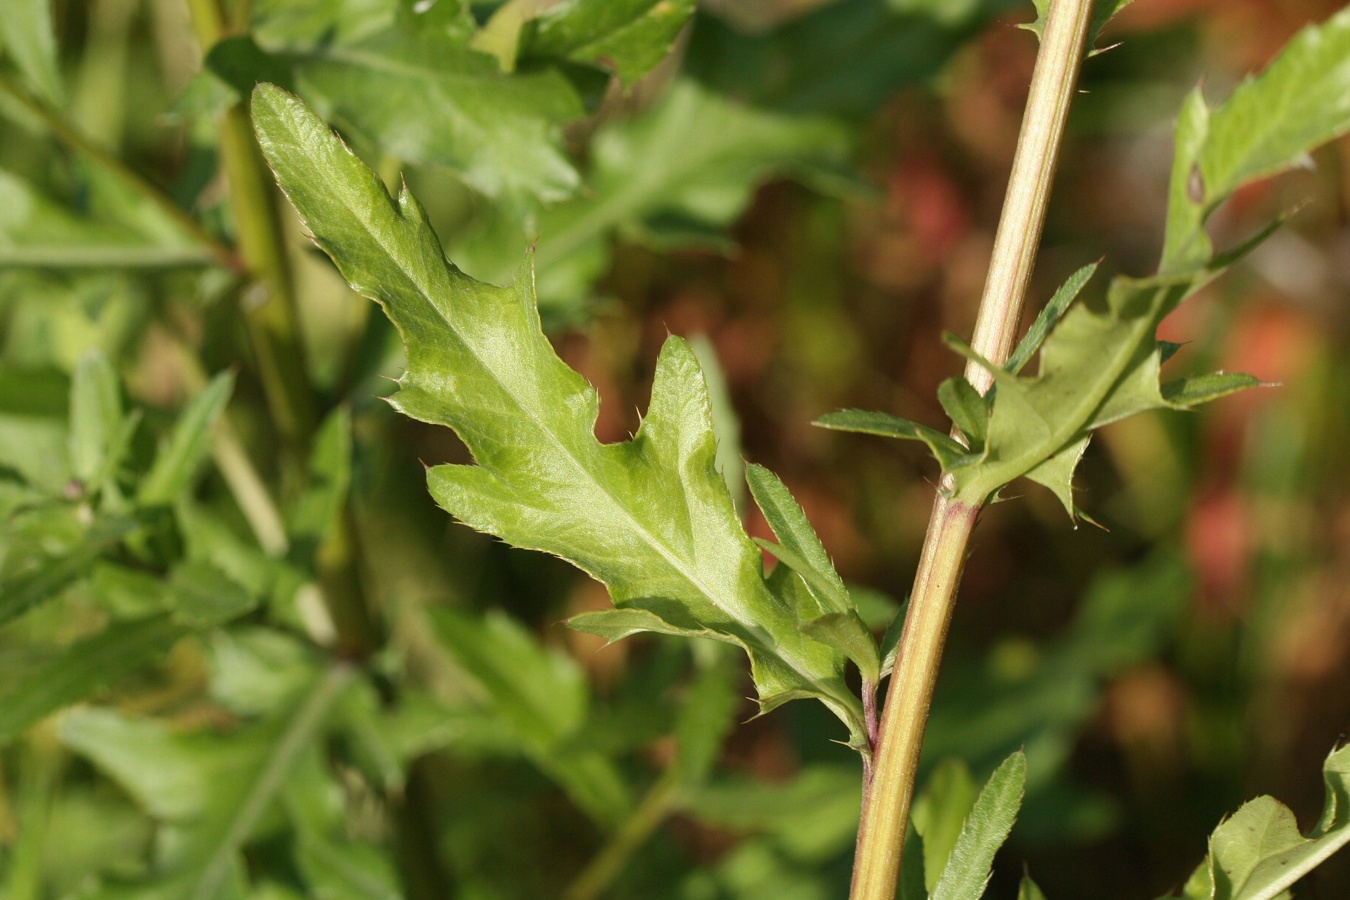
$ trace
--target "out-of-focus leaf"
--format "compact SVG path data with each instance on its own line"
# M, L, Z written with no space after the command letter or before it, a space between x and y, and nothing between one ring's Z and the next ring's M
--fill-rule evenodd
M571 746L587 718L590 695L581 670L570 657L546 650L525 630L500 611L490 611L481 619L447 609L436 611L437 635L463 669L483 687L492 708L512 728L528 757L566 789L576 803L600 822L614 823L630 803L622 778L609 760L596 752Z
M1019 751L1011 756L994 772L981 790L963 826L931 895L932 900L980 900L990 877L994 856L1009 834L1022 801L1026 774L1026 756Z
M1300 834L1296 818L1287 807L1267 795L1248 802L1215 830L1210 839L1208 856L1188 882L1182 895L1187 900L1274 900L1284 895L1296 882L1350 842L1350 745L1331 753L1322 768L1327 796L1322 817L1307 837Z
M273 808L295 766L324 734L329 714L353 679L351 670L336 667L319 676L283 715L241 729L223 741L206 734L177 735L155 721L130 719L110 710L88 709L70 711L60 725L61 740L119 783L151 815L162 822L153 880L142 885L138 896L211 900L235 896L243 873L239 854L267 812Z
M717 94L689 79L679 79L657 107L631 119L610 121L596 132L590 148L590 165L583 188L573 199L542 210L530 232L520 231L515 247L494 229L489 244L477 239L464 247L466 268L481 279L496 282L508 280L519 261L519 252L536 236L540 296L552 305L586 295L606 265L606 243L614 234L649 243L661 243L664 236L678 231L678 243L685 244L696 233L706 245L714 234L725 245L722 229L742 213L756 187L769 178L788 175L808 176L839 170L849 151L848 130L821 116L793 116L757 109Z
M308 895L333 900L396 900L402 896L391 860L379 847L358 842L348 834L348 824L341 793L326 766L319 745L312 744L294 767L284 789L282 800L296 833L295 860L307 885Z
M295 543L307 545L310 550L332 531L346 498L351 478L352 460L351 410L344 406L336 409L326 418L315 437L310 457L306 488L289 517L288 529Z
M233 372L222 372L216 376L189 404L179 417L168 440L160 449L151 468L142 481L137 496L138 503L146 506L171 503L189 486L199 467L209 454L212 431L217 420L228 402L234 383Z
M735 723L733 716L742 699L737 691L738 672L726 661L727 648L714 647L715 652L697 669L681 703L674 730L676 742L676 766L679 785L686 788L703 784L714 767L724 739Z
M190 561L175 568L169 583L169 597L175 621L200 629L223 623L245 613L254 606L254 598L240 585L219 569L207 562Z
M120 541L140 528L140 524L136 519L103 517L82 530L76 539L53 552L42 552L18 557L11 549L0 567L0 624L9 621L40 602L50 599L90 571L97 559Z
M958 759L948 759L938 766L930 777L921 795L915 799L911 815L915 829L922 839L924 883L925 890L931 894L943 873L967 818L975 804L979 790L966 764Z
M453 427L477 459L477 465L436 466L428 472L428 486L439 504L465 522L519 546L551 552L573 562L608 586L619 610L578 617L589 631L612 613L647 630L716 638L746 649L764 710L800 696L821 698L848 725L857 745L862 746L861 704L843 682L843 656L801 634L791 609L765 582L759 551L744 532L726 488L713 466L717 445L710 427L706 390L695 358L683 340L669 339L659 357L649 414L632 442L601 446L593 435L599 400L593 388L562 363L541 332L528 262L511 288L497 288L472 281L446 262L418 203L404 190L395 207L374 175L304 106L276 88L261 87L255 94L254 118L266 156L317 240L357 290L380 300L406 340L410 363L393 403L408 416Z
M234 713L249 716L274 716L295 705L297 697L313 684L318 666L313 650L292 635L276 629L243 626L230 629L219 629L209 635L209 664L212 697Z
M124 427L119 383L115 371L101 352L93 352L82 358L75 371L72 382L70 406L70 450L72 474L89 489L98 489L117 461L119 446L124 447L130 436Z
M1343 10L1319 25L1309 26L1292 39L1265 71L1244 81L1222 105L1211 109L1198 89L1187 98L1177 124L1176 146L1169 191L1168 218L1160 272L1173 273L1204 265L1214 251L1203 224L1208 216L1243 184L1305 163L1310 150L1350 129L1350 9Z
M1017 900L1047 900L1044 894L1029 876L1024 876L1020 883Z
M45 665L29 672L0 699L0 743L7 743L52 712L90 696L108 687L165 653L188 630L165 613L140 620L115 623L94 635L65 648Z
M160 211L145 210L146 202L125 198L125 202L110 204L118 216L79 215L8 172L0 170L0 265L8 267L112 268L165 267L211 263L212 255L199 244L189 242L180 234L165 228ZM93 179L101 189L122 194L103 177Z
M275 71L294 71L294 86L330 119L367 137L394 159L447 166L460 173L467 183L488 196L526 204L557 202L571 195L579 183L579 175L562 150L562 125L584 117L588 111L573 81L553 66L504 74L493 57L469 47L466 35L418 24L416 15L404 15L378 34L345 44L322 43L261 56L230 44L221 47L217 61L223 74L236 84L250 86Z
M936 759L956 756L992 766L1015 748L1035 742L1040 735L1055 733L1070 739L1095 711L1103 682L1157 653L1185 609L1194 586L1185 562L1169 551L1128 569L1105 571L1093 580L1075 617L1061 637L1027 662L1027 671L1019 678L1000 677L985 667L949 667L934 704L924 750Z
M567 0L550 8L526 26L521 56L526 57L558 58L597 65L613 70L625 86L646 74L668 55L674 40L695 10L695 0Z
M51 106L60 107L64 93L61 81L57 45L53 25L50 0L6 0L4 15L0 15L0 46L9 60L22 75L28 87Z
M437 610L434 619L438 636L457 662L484 688L493 708L535 749L546 752L557 747L580 729L588 713L589 695L583 674L573 660L561 653L547 651L528 632L499 610L488 611L481 619L455 610Z
M848 846L855 836L859 811L858 774L853 767L820 765L806 768L790 781L777 783L749 781L715 782L688 794L682 805L699 821L738 832L768 834L799 858L822 859Z
M838 0L766 33L747 33L705 16L697 22L687 56L686 71L717 93L737 97L760 108L796 115L828 115L860 120L873 112L903 85L935 77L953 52L980 29L1015 4L1001 0L923 2L927 8L900 15L875 0Z

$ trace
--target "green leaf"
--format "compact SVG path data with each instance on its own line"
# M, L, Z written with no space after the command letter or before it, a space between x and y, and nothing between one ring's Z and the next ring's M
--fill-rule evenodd
M1185 298L1213 276L1205 271L1185 275L1138 280L1120 277L1113 281L1103 305L1078 304L1065 313L1042 347L1039 371L1034 377L1019 377L986 362L955 336L947 335L948 345L986 368L994 377L996 391L983 456L965 459L953 472L956 494L978 504L1016 477L1027 476L1052 488L1068 510L1072 510L1071 477L1092 429L1151 408L1191 408L1192 395L1180 391L1180 403L1167 398L1158 386L1162 353L1154 335L1159 322ZM1227 393L1256 381L1224 381ZM1195 403L1209 392L1196 389Z
M734 714L742 701L737 687L739 673L725 662L725 653L715 653L703 664L698 667L681 703L674 730L676 745L675 765L679 784L684 789L693 789L705 783L717 760L723 741L735 724Z
M101 352L91 352L81 358L73 374L70 402L70 449L72 474L91 490L97 490L109 472L110 466L116 462L115 447L122 442L123 422L120 388L115 371Z
M1160 272L1171 273L1206 264L1213 250L1203 227L1205 219L1242 184L1306 163L1309 151L1350 129L1350 9L1342 10L1321 24L1302 29L1262 73L1244 81L1222 105L1210 110L1198 88L1188 97L1178 121L1175 153L1170 184L1167 226Z
M1056 292L1039 314L1004 366L1005 371L1015 375L1020 372L1040 348L1045 339L1059 321L1097 269L1098 263L1092 263L1074 272Z
M1021 804L1026 776L1026 756L1020 751L1013 754L996 770L982 789L963 827L931 896L932 900L979 900L989 880L994 856L1008 836Z
M475 282L448 264L418 202L405 190L394 205L374 175L299 101L267 85L254 94L254 118L265 155L322 249L331 255L353 288L378 300L404 336L410 363L392 403L407 416L452 427L472 451L477 465L434 466L427 475L436 502L466 523L524 548L544 550L569 560L607 585L617 607L643 612L651 630L715 637L746 649L763 708L807 695L822 699L860 736L861 705L844 684L841 654L801 634L796 619L764 579L759 551L745 533L714 463L716 444L709 422L708 399L695 356L679 338L669 338L658 360L650 410L633 441L603 446L593 436L599 400L593 388L560 360L540 330L528 258L513 286L501 288ZM640 615L626 619L624 629L639 624Z
M7 743L51 713L103 690L165 653L188 630L165 613L140 620L116 623L92 636L63 649L57 656L36 670L28 672L0 701L0 744Z
M1044 894L1029 876L1024 875L1019 885L1017 900L1047 900Z
M889 623L879 644L879 651L882 656L882 664L881 673L882 677L889 676L893 670L898 657L899 645L903 632L909 607L908 598Z
M949 436L932 428L885 413L859 410L842 410L820 417L814 424L828 429L855 432L911 440L918 440L926 444L944 470L956 469L970 458L970 451Z
M138 490L137 502L145 506L169 504L188 488L201 464L209 454L214 426L229 400L235 377L232 372L222 372L213 378L181 414L168 440L161 448Z
M310 456L305 490L289 514L288 529L294 542L300 546L300 558L305 559L323 539L332 532L347 496L352 474L353 441L351 410L342 405L330 413L316 433Z
M1168 405L1177 408L1187 408L1198 405L1261 385L1261 381L1253 376L1239 373L1220 373L1195 376L1161 384L1161 393Z
M250 60L227 46L215 63L232 81L250 86L273 72L293 70L296 89L332 120L363 135L395 159L446 166L458 172L466 182L485 195L531 206L563 200L579 186L579 176L563 150L562 125L583 118L588 112L574 82L553 66L511 73L501 71L497 58L469 47L469 33L463 28L436 27L411 14L397 17L387 29L342 44L321 40Z
M967 765L961 760L952 758L944 761L933 771L923 792L915 801L911 815L915 829L922 840L924 883L925 891L931 893L937 885L961 833L965 822L975 804L979 791Z
M109 184L110 176L90 178L90 192L114 194L89 215L79 214L12 174L0 169L0 267L107 268L155 268L212 263L212 255L198 243L190 242L172 225L166 225L162 213L142 198L128 196L128 191Z
M483 281L508 281L519 262L519 252L536 238L540 296L553 304L586 294L606 266L608 241L616 235L653 244L677 231L681 243L696 233L705 245L713 234L726 246L722 230L742 213L760 183L776 176L813 176L839 170L846 161L850 143L848 131L824 117L786 115L747 106L684 78L677 80L655 108L631 119L615 118L600 127L589 148L590 166L583 186L573 199L541 210L533 226L494 221L463 249L465 267ZM514 230L514 240L502 234Z
M792 561L779 557L801 575L821 606L821 612L851 613L855 608L844 585L818 536L803 512L783 482L769 470L762 466L751 464L746 467L747 482L753 496L774 534L783 545ZM764 542L758 543L777 556L775 549Z
M68 544L54 540L55 535L48 536L40 553L30 557L10 552L0 570L0 624L10 621L39 603L53 598L66 588L89 573L98 559L122 540L142 526L135 518L98 518Z
M602 66L615 72L623 85L627 86L650 71L667 56L676 37L694 12L696 0L565 0L528 23L521 56L564 59Z
M1072 479L1078 465L1082 458L1091 439L1091 435L1087 434L1066 446L1028 471L1025 477L1050 489L1059 500L1072 520L1077 521L1078 511L1072 495Z
M544 649L530 634L500 611L491 610L481 620L453 610L437 610L434 619L438 637L465 671L483 687L493 708L516 734L523 750L538 767L552 777L585 812L604 825L618 821L631 802L621 776L610 761L594 751L572 747L587 720L590 696L582 671L570 657Z
M213 900L230 897L240 876L240 852L276 802L299 761L325 736L328 716L352 682L354 670L340 666L321 674L284 714L234 731L226 742L204 734L176 734L157 721L129 718L111 710L90 708L70 711L63 719L58 732L62 742L119 783L160 824L153 878L137 896Z
M961 431L972 449L978 451L983 445L986 436L989 412L989 406L985 399L964 377L956 376L942 381L938 391L938 399L952 421Z
M51 12L52 0L6 0L4 16L0 16L0 46L10 61L22 75L28 87L43 100L54 107L61 107L63 94L56 41Z
M1188 882L1183 897L1207 900L1272 900L1283 895L1296 882L1350 842L1350 745L1330 754L1323 767L1327 796L1321 820L1306 838L1300 834L1295 816L1287 807L1267 795L1248 802L1216 829L1210 838L1209 856Z

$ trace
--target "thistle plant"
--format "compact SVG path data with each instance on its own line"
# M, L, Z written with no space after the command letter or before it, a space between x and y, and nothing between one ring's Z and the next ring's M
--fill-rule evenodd
M0 691L0 782L0 893L9 898L560 897L590 900L632 889L680 899L836 896L843 876L805 872L854 839L852 900L974 900L984 894L1043 751L1032 743L1004 758L980 788L959 760L919 768L944 645L981 510L1047 488L1071 524L1108 517L1075 493L1076 474L1100 428L1146 413L1177 414L1263 386L1261 373L1167 374L1186 347L1158 338L1164 319L1273 237L1296 211L1216 247L1214 217L1244 187L1306 164L1313 150L1350 130L1350 9L1306 27L1262 70L1226 93L1192 90L1177 114L1160 259L1152 272L1104 278L1084 259L1018 337L1070 105L1122 0L1038 0L1023 11L1040 49L973 334L944 334L951 372L936 392L948 422L919 422L911 410L835 410L816 420L839 443L889 437L922 444L932 456L932 514L906 604L880 603L843 577L789 482L751 459L743 485L772 538L748 524L716 361L694 335L669 334L654 361L650 398L628 440L599 440L600 392L556 351L550 332L595 314L588 302L616 236L658 247L729 248L727 232L763 181L785 175L857 197L848 161L860 124L899 86L924 80L1011 3L836 0L783 20L753 20L757 8L679 0L304 3L190 0L204 64L176 108L193 123L194 166L222 168L211 188L190 169L171 194L119 156L110 126L98 135L97 68L129 54L110 51L81 70L82 102L71 103L51 5L19 0L0 21L0 112L26 133L0 160L0 498L0 650L20 674ZM475 563L420 535L451 521L419 517L419 498L379 496L400 466L422 478L400 431L368 402L391 358L403 367L388 403L468 452L466 462L427 455L425 490L452 519L511 546L563 559L605 587L609 604L571 613L567 626L613 644L645 633L647 656L602 703L579 662L497 607L480 613L436 593ZM1350 747L1326 757L1324 812L1309 830L1270 796L1248 802L1214 830L1202 863L1169 896L1198 900L1276 898L1350 841ZM788 784L719 779L717 761L738 714L745 661L759 717L797 700L823 703L852 767L809 766ZM747 839L715 866L675 877L659 852L647 874L630 865L673 815L735 833L785 833ZM1128 643L1110 612L1146 601L1129 580L1092 589L1052 676L1084 679L1081 647ZM538 873L518 864L549 816L516 794L556 791L593 856ZM37 170L39 139L78 162L36 185L8 169ZM326 261L288 246L300 229L395 329L343 292ZM128 39L103 3L88 24L91 48ZM1138 579L1141 594L1171 571L1154 567ZM140 364L141 347L162 348L162 367ZM436 231L461 206L472 226ZM1030 873L1018 897L1043 897Z

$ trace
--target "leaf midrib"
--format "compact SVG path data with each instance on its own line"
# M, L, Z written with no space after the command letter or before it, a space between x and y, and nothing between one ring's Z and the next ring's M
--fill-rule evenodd
M717 608L724 612L786 662L808 683L825 696L834 696L834 692L828 690L804 668L806 664L754 621L730 604L719 601L719 595L703 582L665 543L639 522L609 489L535 413L497 374L480 356L472 344L466 341L414 273L348 201L347 191L339 191L337 195L353 219L359 223L366 233L435 313L437 317L458 339L478 365L560 452L622 516L645 542ZM406 223L400 208L392 212Z

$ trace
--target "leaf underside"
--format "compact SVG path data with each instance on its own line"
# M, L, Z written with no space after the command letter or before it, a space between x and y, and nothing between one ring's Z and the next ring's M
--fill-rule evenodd
M466 524L520 547L551 553L571 562L608 586L616 608L572 619L573 626L614 639L641 631L711 638L736 644L748 653L762 711L799 697L820 698L849 728L853 746L866 747L860 702L844 683L845 652L835 635L811 636L802 626L827 612L799 577L765 576L760 551L744 531L714 460L716 451L706 386L694 351L679 337L668 338L657 362L650 406L636 435L626 443L602 444L594 436L599 400L593 387L560 360L540 329L530 258L522 265L512 286L497 287L470 279L447 261L420 205L406 188L393 200L373 173L300 101L275 86L263 85L254 92L253 115L262 148L281 185L318 243L356 290L378 301L404 338L409 363L392 403L410 417L452 428L470 449L476 465L437 465L427 472L429 490L440 505Z

